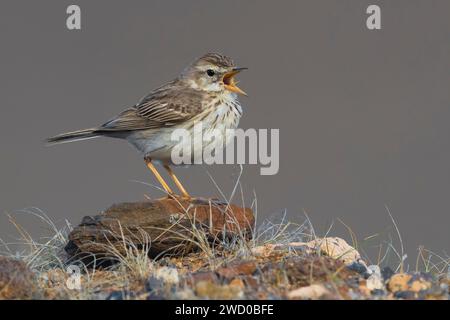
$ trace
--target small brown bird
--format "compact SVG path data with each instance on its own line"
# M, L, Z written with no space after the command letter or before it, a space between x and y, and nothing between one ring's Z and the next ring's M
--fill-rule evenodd
M178 141L172 141L171 136L175 129L185 129L192 133L195 123L201 122L204 129L216 129L221 130L237 128L242 113L242 109L236 94L246 95L244 91L237 87L234 76L247 68L237 68L229 57L216 53L208 53L196 60L189 66L174 80L154 90L146 96L136 105L124 111L99 127L60 134L47 140L51 144L70 142L94 138L102 136L125 139L142 153L147 166L152 172L170 197L176 196L172 190L156 169L152 161L160 162L165 168L184 198L190 199L190 196L170 167L173 163L171 157L171 152ZM197 148L203 146L193 146Z

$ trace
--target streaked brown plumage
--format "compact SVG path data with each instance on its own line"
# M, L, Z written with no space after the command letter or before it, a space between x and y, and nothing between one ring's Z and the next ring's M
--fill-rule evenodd
M171 158L171 151L175 144L170 138L173 131L180 128L191 130L196 121L202 121L205 130L216 129L236 128L243 111L242 110L236 93L246 94L234 84L234 76L245 68L235 68L233 61L229 57L215 53L209 53L196 60L188 67L174 80L154 90L146 96L136 105L125 110L117 116L98 127L66 133L47 139L50 144L68 142L93 138L103 136L125 139L138 149L142 153L147 164L168 194L173 197L173 192L152 164L152 160L156 160L162 163L167 170L184 197L190 197L169 167L172 163Z

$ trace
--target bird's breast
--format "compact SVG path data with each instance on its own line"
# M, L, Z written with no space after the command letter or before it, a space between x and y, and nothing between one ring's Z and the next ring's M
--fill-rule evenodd
M191 148L192 154L203 151L206 147L213 148L220 145L224 146L228 144L233 136L233 130L227 130L237 128L242 114L242 108L237 99L222 98L211 100L199 114L179 125L161 130L152 130L152 133L143 132L138 136L134 135L129 141L145 155L165 163L171 163L171 150L177 145L181 148ZM184 129L190 135L191 139L184 141L173 139L173 132L178 129ZM195 132L195 128L201 128L202 132L202 143L194 138Z
M203 123L204 130L209 130L216 129L220 130L227 129L232 129L237 128L240 119L242 115L242 108L239 102L236 98L233 98L234 95L229 95L225 96L222 96L212 101L205 109L202 113L197 120Z

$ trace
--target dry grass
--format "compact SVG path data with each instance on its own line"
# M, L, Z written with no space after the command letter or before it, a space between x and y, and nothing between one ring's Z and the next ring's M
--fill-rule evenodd
M198 247L200 251L180 259L172 258L150 259L148 254L152 241L144 231L139 231L131 240L124 237L122 228L116 236L122 240L120 248L113 244L105 245L104 249L117 263L103 270L96 270L96 259L92 265L87 266L80 260L71 260L70 264L78 266L82 274L82 285L80 290L69 290L65 284L68 278L67 270L68 260L63 248L68 243L68 235L73 228L67 220L61 228L57 227L45 213L35 208L24 210L16 214L26 214L36 219L51 231L51 236L34 240L12 215L8 215L10 221L15 227L19 236L17 241L8 243L0 239L0 254L23 260L38 276L43 298L86 299L95 299L106 298L105 292L123 292L122 298L138 299L143 297L128 294L141 288L152 278L160 279L165 283L161 289L167 297L181 297L173 292L181 289L181 283L176 281L181 275L197 270L214 270L236 260L250 260L255 258L252 249L269 244L288 244L294 242L306 242L318 238L308 215L304 211L305 221L299 224L288 221L286 212L273 218L258 222L258 211L257 199L255 195L249 206L256 216L254 225L250 226L252 231L251 236L241 229L231 213L226 219L238 229L231 237L226 235L226 230L212 242L204 230L205 226L199 226L192 217L190 225L182 227L184 232L167 231L172 237L183 240L185 244ZM396 231L399 247L395 248L393 240L381 242L378 258L375 264L382 265L386 263L390 254L397 258L396 271L406 271L410 268L406 263L406 255L398 226L388 208L386 208ZM415 269L442 276L448 272L450 264L449 255L440 255L421 247L415 262ZM236 202L235 198L239 195L242 206L246 206L240 180L242 173L242 167L233 189L227 197L210 174L210 179L225 203ZM374 240L378 235L368 237L359 242L356 235L348 225L341 221L348 231L354 247L363 254L366 242ZM331 272L327 271L327 275L338 294L339 276L340 270ZM279 284L286 283L287 276L281 271ZM178 267L184 263L190 264L191 268L185 269ZM21 247L21 251L13 251L16 245ZM287 252L288 255L301 254L296 252ZM332 224L324 236L332 231ZM59 278L53 282L52 277Z

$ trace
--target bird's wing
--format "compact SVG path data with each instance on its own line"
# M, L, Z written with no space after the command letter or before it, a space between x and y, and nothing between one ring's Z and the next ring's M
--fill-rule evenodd
M194 116L201 107L202 98L200 93L190 90L183 89L172 84L168 84L155 90L144 98L135 106L124 111L116 117L102 125L99 129L101 131L127 131L153 129L173 126L180 122L186 121Z

